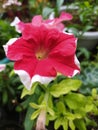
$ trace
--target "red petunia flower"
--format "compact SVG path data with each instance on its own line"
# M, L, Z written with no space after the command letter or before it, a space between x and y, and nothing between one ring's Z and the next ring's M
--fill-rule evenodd
M66 21L67 21L72 19L72 15L70 13L62 12L60 16L58 17L60 18L53 18L53 17L46 20L43 20L43 19L41 15L37 15L32 18L32 22L31 23L25 23L21 21L20 20L18 17L15 17L14 21L11 23L11 26L15 26L16 27L16 31L20 33L21 33L24 28L26 24L28 25L39 26L43 25L46 26L46 27L52 29L50 28L55 28L59 30L59 31L63 31L64 27L65 27L63 23L61 22Z
M29 89L30 89L32 85L33 82L38 81L42 83L48 83L56 77L58 72L64 75L69 77L73 76L80 71L79 64L79 63L75 55L76 49L76 45L77 39L71 34L63 33L53 28L54 29L49 29L45 26L42 26L44 25L38 27L30 24L26 24L25 23L24 28L22 31L22 36L19 38L18 39L14 38L10 40L9 41L4 47L7 57L11 60L15 62L14 67L15 72L19 75L21 80L28 90Z

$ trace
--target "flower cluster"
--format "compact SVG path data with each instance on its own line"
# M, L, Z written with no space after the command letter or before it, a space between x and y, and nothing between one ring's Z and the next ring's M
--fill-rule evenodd
M41 15L36 15L38 16L33 17L32 22L28 23L25 23L16 18L14 22L11 23L11 25L16 27L16 30L22 34L20 38L14 38L10 39L6 45L4 45L4 49L6 53L7 58L15 62L14 67L15 72L19 75L22 82L26 87L28 89L30 89L33 83L37 81L41 82L42 84L47 83L51 81L56 77L58 73L60 73L66 76L71 77L80 72L79 63L75 55L76 51L77 41L73 34L69 34L65 32L64 31L64 24L61 22L63 21L72 19L72 16L70 14L62 12L62 13L59 18L55 18L46 20L43 20Z
M22 3L16 0L9 0L1 6L4 8L8 8L6 7L13 5L21 6Z

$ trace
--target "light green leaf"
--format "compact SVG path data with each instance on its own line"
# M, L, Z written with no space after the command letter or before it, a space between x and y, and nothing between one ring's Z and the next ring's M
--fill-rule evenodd
M68 130L68 120L66 119L64 119L62 123L63 128L64 130Z
M31 120L32 120L36 119L38 115L39 115L41 110L39 109L34 112L33 113L31 116Z
M65 96L65 101L68 107L72 109L79 109L80 107L84 107L86 104L86 97L84 95L77 93L69 93L69 94Z
M75 130L75 126L72 120L69 120L69 127L72 129L70 130Z
M53 11L53 9L48 7L44 7L43 9L42 16L45 18L49 16Z
M41 108L39 107L41 106L34 103L30 103L30 106L35 109Z
M58 11L59 11L61 6L63 5L64 1L65 0L57 0L56 4L57 6Z
M58 110L59 113L65 114L66 110L65 106L63 102L59 101L60 102L57 102L56 106Z
M22 98L27 95L32 95L35 91L36 88L38 84L38 82L36 82L31 86L33 87L29 90L28 90L24 87L22 91L21 98Z
M75 91L80 87L81 83L81 81L80 80L66 79L57 84L52 85L49 89L51 95L55 97L58 97L65 94L69 93L71 91Z
M76 120L74 121L76 126L79 130L87 130L86 127L86 125L83 119L79 119L81 120Z
M94 104L87 104L85 108L86 113L87 112L91 112L93 110L94 106Z
M47 111L50 115L54 116L55 114L53 110L54 109L52 109L48 107L47 106Z
M58 118L58 120L57 118L54 124L54 128L57 130L62 124L62 118Z

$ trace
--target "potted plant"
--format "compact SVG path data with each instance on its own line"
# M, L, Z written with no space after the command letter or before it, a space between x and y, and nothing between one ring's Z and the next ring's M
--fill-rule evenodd
M88 1L84 0L82 1L76 0L76 1L70 4L65 5L67 6L62 6L60 11L65 10L69 12L73 15L73 19L69 22L68 23L67 28L68 26L67 31L72 32L78 37L79 37L79 39L78 44L83 47L85 47L90 50L94 48L98 42L98 1L93 2L93 0Z

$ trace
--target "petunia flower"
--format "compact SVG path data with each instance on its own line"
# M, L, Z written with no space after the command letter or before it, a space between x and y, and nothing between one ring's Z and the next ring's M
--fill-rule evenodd
M0 64L0 71L1 73L4 69L5 71L6 65L5 64Z
M54 79L57 75L57 73L60 73L66 76L71 77L73 76L80 71L79 64L79 63L75 55L76 49L77 44L76 46L77 39L71 34L63 33L54 28L52 29L50 29L42 25L38 27L39 26L34 26L30 24L25 24L22 32L22 36L21 37L17 39L17 38L10 39L6 45L4 45L4 49L8 58L9 59L15 62L14 67L15 72L19 75L22 82L26 87L28 89L30 89L33 83L37 81L41 82L42 84L47 83L48 83Z
M31 23L25 23L21 21L18 17L15 17L14 21L11 23L11 26L15 26L16 27L16 31L20 33L22 32L25 26L25 24L30 24L34 26L41 26L42 25L47 26L45 27L52 29L50 28L55 28L59 30L59 31L63 31L63 30L65 27L63 23L61 22L66 21L67 21L72 19L72 15L68 13L64 12L62 12L60 16L58 17L60 18L55 18L53 17L46 20L43 20L42 16L40 15L38 15L34 16Z

